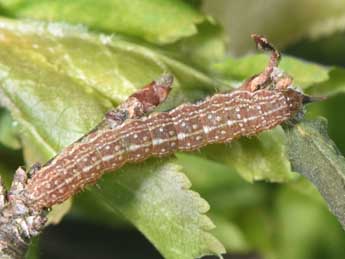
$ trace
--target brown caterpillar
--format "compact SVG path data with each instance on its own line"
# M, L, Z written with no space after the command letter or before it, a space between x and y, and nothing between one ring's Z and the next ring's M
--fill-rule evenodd
M168 112L155 113L148 116L135 119L130 119L118 126L98 129L85 136L82 140L75 143L68 147L35 174L28 180L25 193L29 206L35 209L48 208L67 199L80 190L86 185L96 181L106 172L113 171L128 163L143 161L152 156L160 157L170 155L177 151L194 151L208 144L229 142L243 136L250 136L272 128L292 118L303 108L303 104L313 100L309 97L304 95L300 92L289 87L291 83L291 78L285 75L277 72L276 68L280 55L275 51L272 56L270 64L264 72L244 83L242 87L231 92L217 94L201 102L194 104L183 104ZM263 38L255 38L261 48L275 50Z

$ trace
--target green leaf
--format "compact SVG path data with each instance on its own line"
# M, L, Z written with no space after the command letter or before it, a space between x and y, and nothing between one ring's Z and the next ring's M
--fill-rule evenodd
M18 138L18 133L17 131L16 124L11 117L10 113L6 110L0 108L0 142L4 145L13 149L19 149L21 145Z
M1 42L3 53L3 77L6 78L10 66L14 68L10 73L16 77L25 77L25 84L16 89L11 80L4 80L4 88L11 91L6 95L13 95L15 105L23 105L22 112L27 111L29 116L26 120L39 126L35 129L28 125L28 129L22 133L27 161L33 162L37 160L44 161L55 154L55 150L59 150L81 136L85 132L93 127L110 104L106 101L109 96L112 102L119 102L135 90L135 86L143 85L155 78L164 71L171 70L177 77L173 92L166 103L159 108L163 110L181 103L205 96L205 91L222 85L194 69L169 57L142 46L120 39L94 35L73 27L61 26L61 24L46 24L42 23L16 24L3 20L2 31L4 38L11 40L11 45L6 41ZM272 178L271 181L282 181L288 179L288 162L282 155L282 140L272 135L263 134L264 141L274 143L278 152L271 156L267 156L269 150L265 151L264 145L256 149L257 141L242 140L233 144L235 151L221 148L223 154L229 157L228 163L235 163L236 170L248 180ZM257 155L260 166L253 163L241 163L242 159L245 155L247 149L251 149L253 154ZM46 156L42 157L32 156L31 150L39 149L40 145L44 146ZM271 171L275 161L279 161L279 170ZM42 90L32 86L39 80L42 84ZM28 101L26 96L36 95L40 93L37 101L32 98ZM38 31L46 31L47 33L38 35ZM31 85L27 84L28 77L32 81ZM32 106L36 106L37 112L32 111ZM42 137L48 140L48 144L43 142ZM255 167L257 176L251 171ZM36 70L41 71L38 79ZM54 88L54 98L50 97ZM73 125L80 122L82 125ZM33 61L35 66L30 66Z
M205 200L201 199L199 194L189 190L191 184L188 179L181 171L181 167L176 165L174 161L169 163L162 162L149 161L141 164L139 171L137 166L131 165L119 170L115 175L107 175L98 182L99 186L92 187L91 192L96 196L95 200L104 205L107 209L113 213L120 213L124 216L141 231L145 234L148 239L155 245L165 258L193 258L200 257L207 254L219 254L225 252L223 247L209 232L214 226L210 219L204 215L209 209L209 205Z
M246 239L251 245L252 251L256 251L260 255L262 255L262 258L269 259L273 259L280 258L274 250L274 244L273 244L275 229L274 223L274 218L272 214L272 204L268 210L267 204L261 204L261 206L255 206L248 208L240 214L238 219L240 226L242 230L245 235Z
M163 44L174 42L184 37L190 36L197 33L197 25L206 19L199 11L183 1L179 0L134 0L130 1L116 0L102 0L96 1L88 0L60 1L40 0L24 1L1 0L0 3L4 9L16 17L42 19L52 21L62 21L79 24L87 25L88 27L108 32L117 32L142 38L154 43Z
M307 198L312 200L312 202L317 202L323 206L326 207L326 205L325 201L317 189L308 179L304 177L301 177L284 185L283 189L287 186L288 188L297 193L303 195Z
M39 247L40 249L39 243L39 239L37 236L35 239L34 237L25 256L25 259L38 259L40 258L39 254L40 256Z
M261 180L268 180L274 182L283 182L296 178L295 174L291 173L290 164L286 152L285 141L285 136L281 128L278 127L270 131L264 132L252 138L243 138L239 140L231 142L230 146L222 145L210 145L201 151L201 155L218 162L223 163L234 169L246 180L250 182Z
M324 202L317 201L312 197L301 192L297 192L289 186L280 189L276 195L273 208L276 219L275 229L277 229L274 241L276 254L278 254L280 259L313 259L318 258L337 259L344 257L344 245L345 239L344 232L340 225L336 220L334 216L330 214Z
M23 160L21 152L21 150L15 150L9 147L0 144L0 175L6 187L9 188L10 184L11 184L13 175L16 169L21 165L23 165Z
M329 76L328 80L326 80L315 85L307 91L308 93L312 95L327 96L331 96L335 95L339 93L345 93L345 69L339 67L335 67L329 70Z
M212 64L220 61L224 58L226 51L226 36L225 36L222 28L217 24L210 20L199 25L197 34L187 38L181 40L176 43L165 46L163 49L169 53L170 55L175 56L186 63L197 67L204 70L210 70Z
M121 215L112 213L114 212L99 202L95 202L95 198L93 192L86 191L76 195L73 199L73 205L69 213L71 215L77 220L84 221L86 220L95 224L100 225L107 226L105 227L122 228L130 223L126 219L126 218Z
M293 77L295 85L299 87L306 88L311 86L317 83L323 82L329 79L329 69L323 66L317 64L304 61L300 60L296 58L290 57L284 55L282 59L279 67L285 72ZM213 66L216 71L230 78L230 79L242 81L264 70L268 62L268 54L257 54L255 55L249 55L238 59L229 57L222 63L218 63Z
M184 171L188 177L192 181L194 189L202 192L206 192L215 190L223 187L228 189L237 186L242 186L245 182L238 174L234 169L222 163L207 159L205 156L203 156L187 153L176 153L176 162L184 168Z
M195 8L200 8L202 3L202 0L184 0L185 2L191 5L197 7Z
M205 75L177 61L141 46L115 38L90 34L77 28L59 24L31 23L14 23L8 20L1 20L0 26L3 39L0 43L2 50L0 54L2 58L0 81L2 79L3 98L16 118L22 117L22 124L34 122L38 127L34 128L27 124L26 128L31 130L23 133L24 136L34 136L32 146L41 145L45 148L46 158L81 136L86 130L90 130L101 118L105 111L112 106L109 100L113 102L121 102L138 87L144 85L164 72L171 70L177 77L171 97L165 106L173 106L188 99L179 88L182 82L187 93L197 86L207 90L215 87L216 83ZM204 95L199 89L199 95L194 94L194 99ZM43 137L49 144L45 143L39 136ZM36 113L31 107L36 107ZM15 85L11 78L15 78Z
M345 122L343 119L343 115L340 111L344 109L345 98L345 94L338 94L328 98L324 101L316 103L307 107L308 112L306 117L309 119L314 119L320 116L327 118L328 122L328 129L329 135L334 142L337 143L337 147L340 149L343 154L345 154L345 135L343 130L345 126Z
M296 87L300 87L305 90L308 94L316 96L333 96L337 94L345 92L345 69L338 67L327 67L314 63L308 62L295 58L284 55L279 66L284 72L292 76ZM217 63L212 65L213 70L228 79L236 81L242 81L255 74L257 74L263 70L267 64L269 58L264 54L258 54L254 55L248 55L242 58L237 58L229 57L223 62Z
M231 50L237 54L245 53L250 49L254 49L254 45L249 38L249 34L256 33L264 35L279 48L281 48L308 36L312 38L328 35L337 31L344 30L345 24L344 14L345 6L342 1L304 0L267 0L264 4L260 1L255 1L251 2L245 1L217 0L219 1L204 1L203 9L207 13L212 15L219 20L224 27L231 40Z
M0 160L0 175L2 180L3 180L6 187L9 187L12 181L12 177L14 173L14 171L12 171L16 168L13 168L6 163L2 160ZM1 151L2 154L5 151Z
M31 163L38 161L45 162L65 146L77 139L94 127L101 119L105 111L115 102L119 102L136 89L167 71L171 71L178 75L171 98L166 105L170 105L189 97L183 92L182 83L190 95L197 84L203 90L198 90L202 95L206 89L213 88L215 83L202 73L177 61L145 47L121 39L92 34L74 27L54 23L50 24L33 22L19 23L8 20L0 20L0 80L1 100L19 123L26 162ZM210 220L203 214L208 210L208 205L199 195L188 190L190 182L180 173L181 169L173 163L161 163L127 167L116 174L110 174L99 183L101 191L96 188L92 191L103 197L93 202L103 202L114 211L119 211L149 238L166 258L190 258L210 253L219 254L224 251L222 245L208 232L213 226ZM59 216L65 211L59 210Z
M314 183L316 187L327 202L329 207L332 212L338 219L345 229L345 210L344 203L345 189L344 185L345 173L345 159L340 153L333 142L327 137L327 126L325 120L317 120L315 121L308 121L297 124L295 127L287 129L286 134L288 138L289 156L294 170L300 173Z
M243 233L239 227L239 226L224 217L212 215L212 217L211 217L215 223L217 227L211 232L222 241L224 245L227 249L229 251L232 253L248 252L249 250L249 245Z

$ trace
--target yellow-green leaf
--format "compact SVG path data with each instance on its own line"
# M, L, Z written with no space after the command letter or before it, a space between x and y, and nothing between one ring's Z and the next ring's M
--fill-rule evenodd
M117 0L100 0L96 1L90 0L62 0L58 1L42 0L19 1L1 0L0 3L3 9L14 16L23 18L32 18L53 21L62 21L77 24L84 24L91 28L107 32L116 32L143 38L154 43L163 44L174 42L184 37L190 36L197 33L197 25L206 19L197 9L181 0L133 0L129 1Z

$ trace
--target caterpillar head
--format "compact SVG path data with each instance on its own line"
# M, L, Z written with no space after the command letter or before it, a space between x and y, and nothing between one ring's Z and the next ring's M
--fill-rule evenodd
M298 90L293 88L289 88L285 90L281 90L285 98L289 109L292 115L296 114L301 111L303 111L303 108L306 104L314 102L321 101L327 99L324 97L317 97L305 95L305 94Z

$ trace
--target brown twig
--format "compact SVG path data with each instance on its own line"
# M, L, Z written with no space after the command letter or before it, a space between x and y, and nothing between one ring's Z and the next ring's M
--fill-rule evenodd
M7 193L0 177L0 258L17 259L23 258L31 241L32 237L36 236L41 233L45 226L47 211L46 209L30 207L27 203L24 195L28 177L32 177L35 173L46 165L34 164L27 173L21 167L16 170L10 191ZM167 74L134 93L123 103L116 108L106 113L105 118L93 131L99 130L103 128L114 128L122 124L125 120L129 119L138 118L149 112L166 99L171 89L173 81L173 77Z

